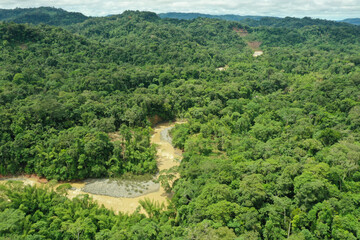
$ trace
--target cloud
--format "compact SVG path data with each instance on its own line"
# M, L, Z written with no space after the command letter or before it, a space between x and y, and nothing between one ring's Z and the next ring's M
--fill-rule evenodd
M287 0L220 0L139 0L135 1L125 0L39 0L0 0L0 8L13 8L18 7L22 8L31 7L48 6L60 8L70 11L74 11L81 12L89 16L101 16L121 13L126 10L140 10L153 11L157 13L166 12L197 12L215 14L259 15L268 16L276 16L283 17L287 16L300 17L308 16L316 18L336 19L341 19L353 17L360 17L360 0Z

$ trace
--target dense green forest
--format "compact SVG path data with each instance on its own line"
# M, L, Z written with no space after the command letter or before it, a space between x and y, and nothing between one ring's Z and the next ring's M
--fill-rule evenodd
M307 18L299 19L286 18L279 22L259 25L205 18L187 20L163 19L151 12L127 11L119 15L89 19L71 24L36 25L2 22L0 29L0 175L7 175L23 173L34 174L50 179L65 180L120 176L126 173L138 175L157 172L155 149L150 143L153 119L160 118L163 122L185 117L188 122L172 129L173 144L184 151L182 161L178 170L180 177L172 186L173 196L167 207L151 201L144 201L140 204L147 214L118 214L99 206L85 195L72 200L66 199L66 185L56 189L25 186L14 181L0 186L0 238L5 239L270 239L360 239L360 227L360 27L347 24ZM260 57L252 57L254 45L265 53ZM117 131L121 137L114 140L107 134ZM227 66L222 72L218 68Z
M318 19L313 19L309 17L305 17L301 19L293 17L285 17L285 18L265 16L244 16L228 14L226 15L215 15L196 13L184 13L170 12L168 13L161 13L158 15L162 18L176 19L185 20L190 20L198 18L208 18L225 20L232 21L237 21L252 27L264 26L281 27L295 27L295 28L313 25L336 26L346 26L345 22L348 23L358 25L358 18L350 19L345 19L337 22L333 21Z
M245 19L252 19L259 20L264 16L243 16L230 14L222 15L216 15L197 13L189 13L173 12L169 12L167 13L163 13L157 14L162 18L172 18L177 19L190 20L198 18L212 18L225 20L232 21L241 21Z
M38 8L27 8L5 9L0 9L0 21L12 22L19 23L24 23L39 24L41 23L58 26L68 25L78 23L79 23L84 21L89 18L80 13L68 12L62 9L53 8L49 7L40 7Z

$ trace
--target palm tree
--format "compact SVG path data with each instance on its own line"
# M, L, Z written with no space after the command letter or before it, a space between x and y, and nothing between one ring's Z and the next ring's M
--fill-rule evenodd
M161 213L165 208L165 207L164 203L161 203L161 204L157 201L152 200L148 198L143 199L145 200L139 200L139 203L143 209L144 209L147 214L149 218L159 217Z

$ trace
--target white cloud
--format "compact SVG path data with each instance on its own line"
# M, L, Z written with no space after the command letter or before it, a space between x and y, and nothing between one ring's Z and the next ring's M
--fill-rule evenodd
M360 17L360 0L294 0L290 1L282 0L223 0L220 1L207 0L138 0L134 1L126 0L122 1L114 0L80 0L0 0L0 8L30 7L49 6L60 8L70 11L74 11L81 12L89 16L101 16L121 13L126 10L144 10L158 12L197 12L215 14L259 15L276 16L283 17L287 16L300 17L308 16L316 18L337 19L341 19L353 17Z

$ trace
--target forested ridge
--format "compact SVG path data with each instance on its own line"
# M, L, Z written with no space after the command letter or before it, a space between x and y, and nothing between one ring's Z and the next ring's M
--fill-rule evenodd
M0 21L13 22L17 23L46 24L58 26L61 26L73 24L85 21L88 17L80 13L72 12L68 12L62 9L55 8L49 7L40 7L38 8L27 8L5 9L0 9Z
M344 22L350 23L356 25L360 25L360 18L348 18L341 21Z
M161 13L158 15L162 18L177 19L182 19L189 20L199 18L208 18L226 20L231 21L235 21L254 27L262 26L283 27L291 27L295 28L307 26L312 25L337 26L344 26L348 25L348 23L357 25L357 18L351 19L346 19L339 21L334 21L319 19L315 19L308 17L301 18L289 17L282 18L278 17L264 16L244 16L228 14L226 15L215 15L196 13L184 13L170 12L168 13Z
M0 186L0 237L6 239L360 239L360 134L360 27L305 18L282 20L281 24L250 26L244 23L202 18L187 20L163 19L151 12L126 11L122 14L88 19L62 27L2 22L0 29L0 175L9 175L25 173L62 181L104 177L118 177L129 173L137 175L157 173L155 147L150 144L151 127L154 119L168 121L184 117L188 122L177 126L172 130L173 144L184 151L182 162L177 170L180 176L172 186L173 196L167 207L150 201L140 203L147 214L135 213L131 215L118 214L99 206L86 196L79 196L72 200L66 198L65 186L54 189L37 188L12 182ZM256 47L265 53L258 57L251 56ZM120 139L110 139L109 133L117 132Z

